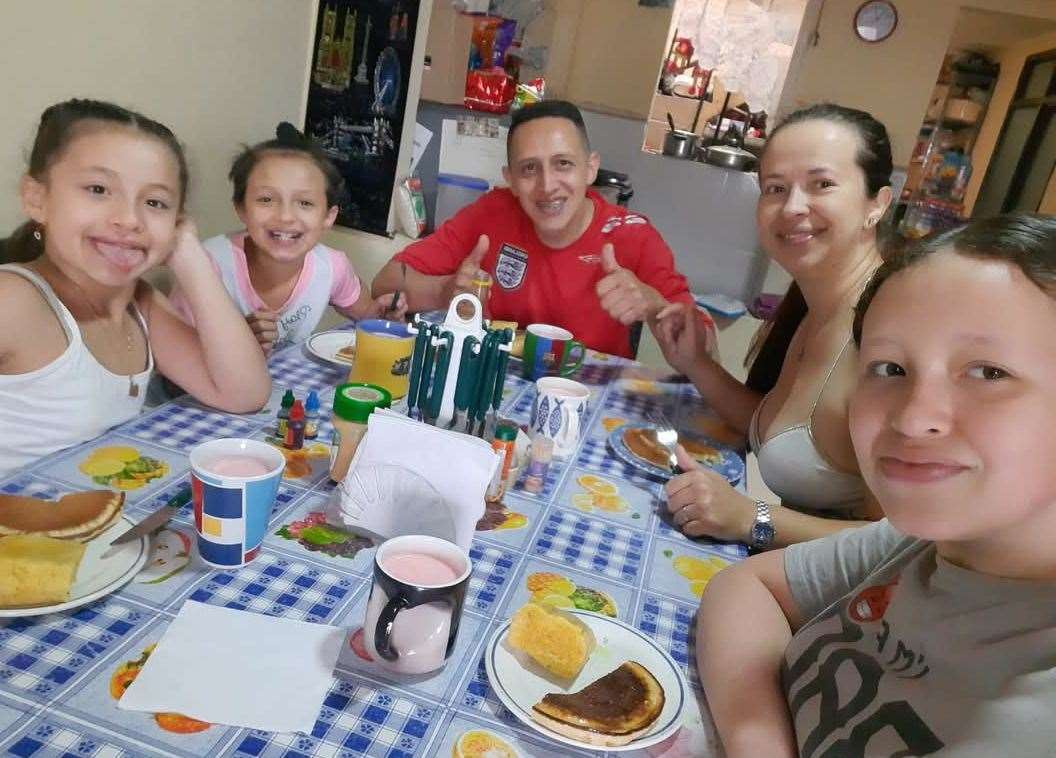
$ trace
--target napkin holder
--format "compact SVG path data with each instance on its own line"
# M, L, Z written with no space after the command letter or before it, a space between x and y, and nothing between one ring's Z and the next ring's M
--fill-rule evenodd
M357 532L384 539L407 534L425 534L447 540L466 550L470 547L477 523L484 514L486 489L500 458L486 443L474 437L415 422L390 411L380 410L371 415L367 432L345 478L335 490L328 508L329 517ZM405 449L420 452L394 461L379 444L371 446L371 433L379 425L385 425L388 437L397 431L405 443ZM464 456L465 476L451 473L459 470L459 452ZM375 442L382 436L375 432Z

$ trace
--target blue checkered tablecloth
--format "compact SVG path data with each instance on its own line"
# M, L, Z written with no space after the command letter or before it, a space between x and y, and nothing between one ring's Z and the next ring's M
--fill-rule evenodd
M744 546L688 540L661 518L663 483L620 461L610 453L605 438L618 424L640 422L657 409L680 421L708 413L691 386L652 379L635 363L591 352L576 377L593 390L584 433L576 456L552 464L541 492L528 492L520 481L504 500L508 520L499 528L477 531L470 554L473 564L460 638L449 663L433 677L408 682L367 668L353 655L344 654L311 734L281 734L216 725L177 728L148 714L118 710L113 682L127 664L142 658L188 599L245 611L359 629L369 589L373 548L348 555L300 542L290 532L324 512L332 486L326 477L331 391L347 371L313 361L299 345L272 356L269 363L275 386L269 405L257 414L233 415L206 408L185 397L160 406L90 442L40 461L0 481L0 492L54 499L69 491L97 487L78 467L96 449L106 446L131 447L163 464L165 474L128 493L125 511L132 520L142 518L187 486L188 452L202 440L235 436L265 439L271 432L282 391L290 388L299 398L316 389L324 401L319 441L305 449L300 473L283 481L260 555L240 571L212 571L195 559L192 516L185 506L155 541L146 570L118 591L72 610L36 617L0 619L0 756L221 756L287 758L346 756L451 756L465 733L484 730L525 756L600 755L558 745L517 721L490 690L483 663L483 649L492 632L548 577L560 576L609 603L605 610L657 640L683 670L699 702L704 702L693 660L693 618L704 583L720 567L745 556ZM535 386L516 376L513 363L501 415L522 424L529 422ZM618 495L598 501L590 494L600 481L610 483ZM693 707L682 731L709 730ZM714 733L703 734L683 745L715 745Z

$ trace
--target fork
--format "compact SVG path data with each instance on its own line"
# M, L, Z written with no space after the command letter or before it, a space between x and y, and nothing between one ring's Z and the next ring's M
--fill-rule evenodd
M678 433L664 412L661 410L648 413L648 420L654 427L657 442L667 450L669 455L669 467L675 476L685 473L677 462L675 447L678 441Z

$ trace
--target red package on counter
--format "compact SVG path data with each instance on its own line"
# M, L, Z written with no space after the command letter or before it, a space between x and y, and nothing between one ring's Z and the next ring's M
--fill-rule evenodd
M513 78L508 75L504 69L497 67L486 69L480 69L467 72L464 101L464 105L467 109L500 114L504 114L508 112L512 103L516 88L516 84Z

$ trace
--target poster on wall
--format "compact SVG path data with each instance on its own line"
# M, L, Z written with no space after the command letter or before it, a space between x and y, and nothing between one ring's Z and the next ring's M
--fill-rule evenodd
M324 0L319 4L304 132L319 143L338 167L346 182L347 196L340 206L338 224L387 236L390 205L396 174L418 18L420 0Z

